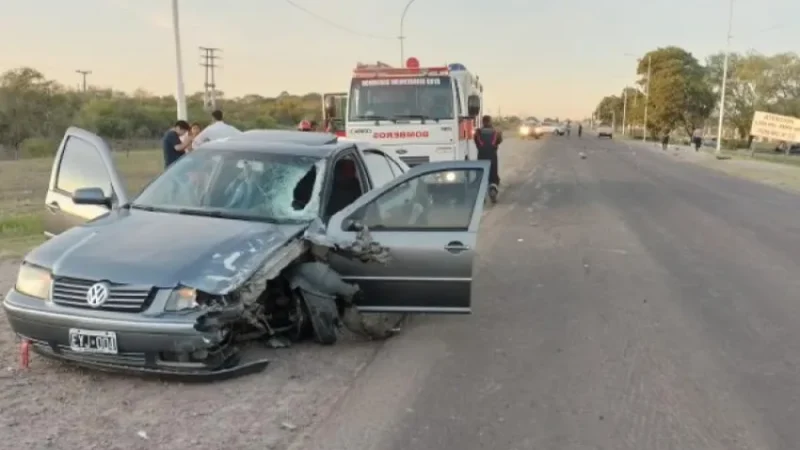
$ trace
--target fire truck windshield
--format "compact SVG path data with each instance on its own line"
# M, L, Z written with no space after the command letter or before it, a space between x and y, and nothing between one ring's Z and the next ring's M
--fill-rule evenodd
M350 104L348 109L349 121L372 120L378 118L390 120L402 119L407 120L423 119L438 120L454 119L454 107L455 103L450 76L437 76L434 77L353 79L349 98Z

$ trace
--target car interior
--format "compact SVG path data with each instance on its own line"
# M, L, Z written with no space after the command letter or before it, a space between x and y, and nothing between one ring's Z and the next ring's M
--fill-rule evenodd
M365 193L362 181L359 176L359 172L355 160L350 156L346 156L334 162L332 187L330 196L325 211L325 217L329 218L353 202Z

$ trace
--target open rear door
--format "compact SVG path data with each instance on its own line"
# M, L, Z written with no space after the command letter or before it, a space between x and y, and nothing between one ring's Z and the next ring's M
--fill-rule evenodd
M77 205L72 200L72 194L79 188L100 188L111 199L113 204L126 204L128 200L124 185L115 167L110 147L102 138L88 131L75 127L70 127L65 133L53 163L48 189L45 200L46 211L44 221L46 236L52 236L109 212L107 207L96 205Z
M401 176L369 192L332 217L328 225L328 236L338 241L352 241L361 227L367 227L374 241L390 249L391 259L388 264L364 263L335 254L330 258L331 266L348 281L359 284L365 295L357 306L363 312L448 313L470 313L472 276L479 228L488 184L489 161L447 161L416 166Z

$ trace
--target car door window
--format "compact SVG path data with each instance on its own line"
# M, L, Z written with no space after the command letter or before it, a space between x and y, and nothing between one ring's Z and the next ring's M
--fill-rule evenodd
M373 189L384 185L393 179L397 176L392 169L384 155L380 154L380 153L368 151L364 153L364 161L366 165L373 183Z
M404 169L395 161L391 158L387 156L385 156L396 178L397 177L398 177L404 173L405 173L405 169Z
M65 144L63 155L60 162L55 186L58 190L71 195L79 188L97 187L101 189L109 198L112 194L110 175L100 154L93 144L77 136L70 136Z
M370 229L378 231L407 230L468 230L471 221L482 179L482 169L444 170L425 174L408 180L396 186L377 197L354 212L348 219L359 221Z

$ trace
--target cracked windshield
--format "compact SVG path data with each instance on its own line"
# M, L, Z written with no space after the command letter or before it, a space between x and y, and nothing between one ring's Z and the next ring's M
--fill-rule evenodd
M800 450L800 0L637 1L245 0L19 0L2 2L0 25L5 39L0 64L0 449L20 450Z
M192 214L247 218L275 222L308 221L318 217L320 183L316 183L317 175L325 168L319 158L291 155L279 155L260 152L242 152L234 150L221 152L200 152L187 155L146 188L132 203L133 208Z

